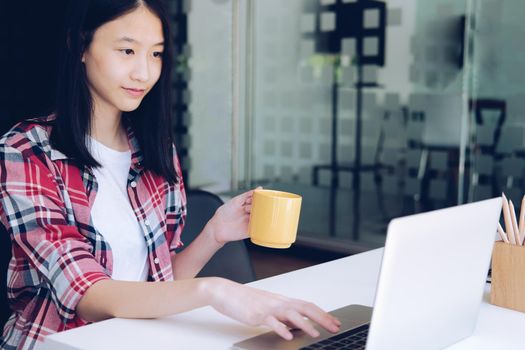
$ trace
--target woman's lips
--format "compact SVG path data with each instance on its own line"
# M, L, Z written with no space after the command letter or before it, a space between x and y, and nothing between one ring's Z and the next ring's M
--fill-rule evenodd
M124 88L123 88L128 94L129 95L133 97L142 97L144 94L145 90L143 89Z

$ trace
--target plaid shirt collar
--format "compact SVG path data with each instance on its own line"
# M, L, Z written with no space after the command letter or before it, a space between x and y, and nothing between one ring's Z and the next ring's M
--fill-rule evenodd
M130 125L128 118L124 117L122 120L126 129L128 141L128 145L131 152L131 164L128 176L128 182L135 181L143 171L143 155L140 149L138 141ZM94 194L98 191L98 183L92 168L88 167L80 168L80 175L87 191L88 199L91 207L93 205L95 198ZM48 143L42 146L44 151L53 162L74 159L54 148ZM54 121L57 117L53 114L42 119L47 123Z
M143 169L143 155L140 149L138 141L130 125L128 118L124 116L123 121L125 126L127 134L129 148L131 152L132 157L131 161L130 174L130 179L135 177L140 174ZM53 148L49 145L43 149L48 155L52 161L63 160L68 160L72 158L58 150ZM51 115L45 118L45 122L50 122L56 119L56 115ZM92 172L89 170L90 174Z

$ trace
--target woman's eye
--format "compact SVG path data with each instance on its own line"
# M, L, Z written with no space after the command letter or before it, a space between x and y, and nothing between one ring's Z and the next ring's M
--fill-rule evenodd
M121 49L120 51L126 55L130 55L134 53L135 52L131 49Z
M154 51L153 56L157 58L162 58L162 56L163 52L155 52Z

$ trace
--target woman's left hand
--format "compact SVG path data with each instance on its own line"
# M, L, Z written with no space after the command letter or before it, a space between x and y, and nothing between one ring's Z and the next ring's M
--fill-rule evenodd
M253 194L254 190L250 190L233 198L221 206L216 212L212 218L208 223L211 227L211 232L215 241L221 245L231 241L241 240L249 237L248 232L248 227L252 204ZM260 189L263 187L259 187L256 189Z

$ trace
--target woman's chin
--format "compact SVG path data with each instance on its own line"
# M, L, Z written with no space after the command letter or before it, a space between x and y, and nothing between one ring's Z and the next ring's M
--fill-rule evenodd
M123 112L131 112L137 110L140 105L140 103L136 103L134 104L125 104L121 105L119 109Z

